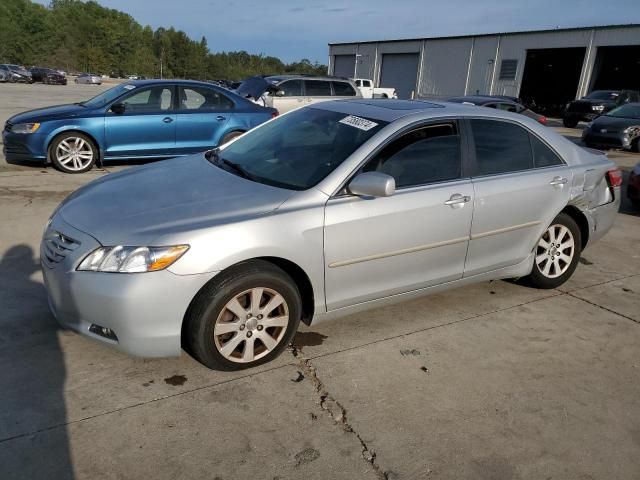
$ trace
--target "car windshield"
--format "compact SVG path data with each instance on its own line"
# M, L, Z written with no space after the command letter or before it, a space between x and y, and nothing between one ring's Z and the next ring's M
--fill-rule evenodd
M599 100L616 100L619 96L619 92L607 91L593 91L584 98Z
M363 118L341 113L314 108L303 108L283 116L245 135L222 149L219 154L218 163L221 167L238 172L252 180L278 187L296 190L304 190L310 188L320 182L358 148L388 123L383 121Z
M89 107L93 107L97 108L102 107L106 105L119 97L124 94L136 88L135 85L129 84L121 84L106 91L86 101L79 103L82 105Z
M606 116L613 117L623 118L640 119L640 104L627 104L614 109L607 113Z

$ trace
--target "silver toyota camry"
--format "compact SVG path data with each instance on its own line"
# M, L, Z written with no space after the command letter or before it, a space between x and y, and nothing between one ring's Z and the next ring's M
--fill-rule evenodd
M567 280L575 270L581 252L609 230L620 204L621 173L605 155L581 148L534 121L519 115L466 105L393 100L333 101L296 110L266 123L218 149L193 156L130 169L100 179L76 191L59 206L47 224L41 247L41 258L51 309L59 322L87 336L131 354L150 357L179 355L183 346L206 366L218 369L238 369L257 365L275 358L292 339L301 321L308 324L476 282L516 277L538 288L555 288Z

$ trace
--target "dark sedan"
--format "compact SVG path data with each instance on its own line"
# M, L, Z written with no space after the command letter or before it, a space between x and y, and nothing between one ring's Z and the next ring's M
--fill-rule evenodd
M640 151L639 143L640 137L640 103L630 103L614 109L605 114L598 117L583 131L583 140L586 145L591 147L618 148L638 152Z
M596 90L581 99L573 101L567 104L563 120L564 126L568 128L575 128L579 121L590 121L599 116L617 107L630 102L636 102L640 101L640 97L637 91L623 90Z
M67 81L66 77L55 70L48 68L38 67L34 67L30 69L31 75L34 82L41 82L45 84L49 84L66 85Z
M454 97L449 99L450 102L474 105L497 109L521 114L533 119L544 125L547 125L547 118L529 109L524 105L516 101L515 102L515 97L499 96L485 96L477 95L475 96L468 96Z

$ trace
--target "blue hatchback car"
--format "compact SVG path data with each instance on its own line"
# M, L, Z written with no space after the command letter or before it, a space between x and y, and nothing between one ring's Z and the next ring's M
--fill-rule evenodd
M138 158L165 158L185 155L206 150L226 142L277 115L277 110L257 105L227 90L205 82L174 80L145 80L124 83L102 93L89 100L75 104L56 106L21 113L8 120L3 130L4 152L7 161L39 159L51 163L63 172L78 173L89 171L96 162Z

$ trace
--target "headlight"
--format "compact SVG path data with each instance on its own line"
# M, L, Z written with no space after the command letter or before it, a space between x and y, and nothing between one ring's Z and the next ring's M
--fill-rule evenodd
M12 125L11 131L12 133L27 134L33 133L37 131L40 127L40 123L24 123L20 124Z
M93 251L82 261L76 270L83 271L133 273L157 271L167 268L176 261L189 249L189 245L179 245L163 247L141 247L127 246L101 247Z
M602 105L594 105L591 107L593 111L596 111L600 112L604 110L604 106Z

